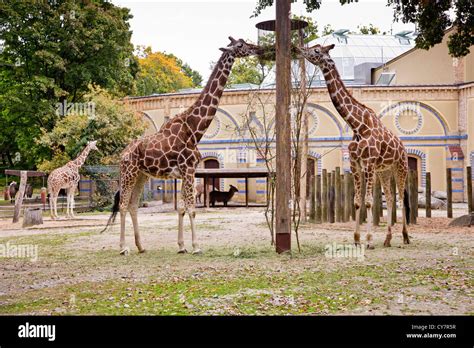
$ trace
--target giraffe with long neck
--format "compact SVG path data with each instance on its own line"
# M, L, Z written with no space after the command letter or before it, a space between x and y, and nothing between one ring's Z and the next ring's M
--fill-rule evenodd
M183 230L184 214L188 213L191 226L193 253L201 253L196 237L195 219L194 176L196 168L201 158L197 145L216 114L218 105L235 59L264 53L262 48L252 44L246 43L243 39L237 40L230 37L231 43L226 47L220 49L223 53L217 62L204 89L194 104L185 111L175 116L162 126L158 132L134 141L126 147L121 156L120 169L120 182L119 189L116 194L112 214L106 227L114 220L116 215L120 211L120 254L128 254L129 250L125 242L125 220L127 211L130 212L134 231L136 247L140 253L145 251L142 245L139 232L137 214L139 198L148 177L177 178L182 179L181 197L178 203L178 253L185 253Z
M92 141L87 143L86 147L81 152L77 158L69 162L65 165L52 171L48 178L47 185L48 183L48 192L49 194L51 218L54 220L58 218L57 209L57 198L61 189L66 189L67 195L66 217L70 218L74 218L74 199L75 191L79 182L80 178L79 170L85 162L91 150L97 150L96 141Z
M372 224L372 212L373 194L372 190L375 174L379 178L385 194L388 212L387 231L384 246L390 247L392 238L391 227L393 223L391 210L395 194L392 190L391 183L392 175L395 175L399 193L399 201L403 214L402 220L403 224L402 231L404 243L409 244L409 238L406 226L407 207L404 205L405 183L408 171L408 159L406 150L400 139L386 127L372 109L364 105L354 98L346 88L328 52L335 46L333 45L326 46L316 45L309 48L298 48L297 51L313 64L319 67L324 76L332 102L338 112L351 128L353 132L353 138L348 147L351 168L355 181L356 229L354 235L355 244L360 244L360 211L362 199L362 175L364 175L366 183L365 204L367 208L367 234L366 239L368 248L373 249Z

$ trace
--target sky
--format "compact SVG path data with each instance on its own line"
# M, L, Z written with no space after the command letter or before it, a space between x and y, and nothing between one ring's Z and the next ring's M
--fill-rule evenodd
M206 1L190 0L165 1L161 0L111 0L115 5L130 8L134 18L130 21L132 33L132 44L137 45L151 46L154 51L160 51L174 54L200 73L203 77L205 82L210 74L210 62L219 60L220 54L219 48L224 47L229 43L228 36L232 36L237 39L241 38L255 42L257 41L257 30L254 25L258 22L275 18L275 7L266 8L257 18L251 18L257 0L210 0ZM323 0L321 8L308 14L302 0L292 4L292 14L310 16L317 23L320 33L325 25L330 24L333 29L348 29L356 31L358 25L367 25L371 23L383 31L396 33L405 30L414 30L414 25L393 22L393 10L386 6L387 0L360 0L356 3L341 6L338 0Z

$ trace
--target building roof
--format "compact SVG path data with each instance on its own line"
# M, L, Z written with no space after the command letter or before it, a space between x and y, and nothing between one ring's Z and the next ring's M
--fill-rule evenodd
M356 78L354 71L356 66L366 63L374 63L380 65L396 57L413 48L415 44L414 40L415 36L413 32L407 31L401 32L394 35L373 35L351 34L345 29L340 29L331 34L316 39L310 42L308 46L319 44L324 46L334 44L335 46L330 53L343 80L349 84L353 83ZM311 63L307 63L307 68L308 78L314 81L312 85L318 85L324 80L318 69L316 69ZM271 86L275 84L275 73L273 70L264 82L264 85ZM292 69L297 73L297 61Z

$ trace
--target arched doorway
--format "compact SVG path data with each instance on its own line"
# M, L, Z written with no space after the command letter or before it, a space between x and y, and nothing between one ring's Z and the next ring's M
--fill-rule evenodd
M211 158L204 160L204 168L209 169L215 169L220 168L220 166L218 160ZM215 189L219 190L219 179L213 178L208 178L207 181L207 185L213 187L211 188Z
M307 164L306 183L306 195L308 199L312 196L310 191L311 185L311 180L315 181L314 180L316 171L316 161L314 158L308 157L307 160Z
M408 166L409 170L413 170L418 171L418 160L417 158L412 156L408 156Z

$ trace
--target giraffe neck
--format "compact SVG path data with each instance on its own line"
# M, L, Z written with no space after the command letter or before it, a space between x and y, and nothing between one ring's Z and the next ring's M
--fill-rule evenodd
M329 91L330 97L336 109L341 116L348 124L354 132L359 132L361 127L364 123L362 115L357 110L357 106L365 107L354 98L347 90L338 72L335 64L332 59L327 59L320 67L325 79L328 91Z
M219 102L231 71L232 66L235 60L234 56L228 52L224 52L216 63L208 81L198 99L191 107L188 112L187 123L193 132L196 144L200 140L212 121L216 113Z
M75 167L80 168L85 162L90 151L90 147L88 146L86 146L77 158L71 162Z

